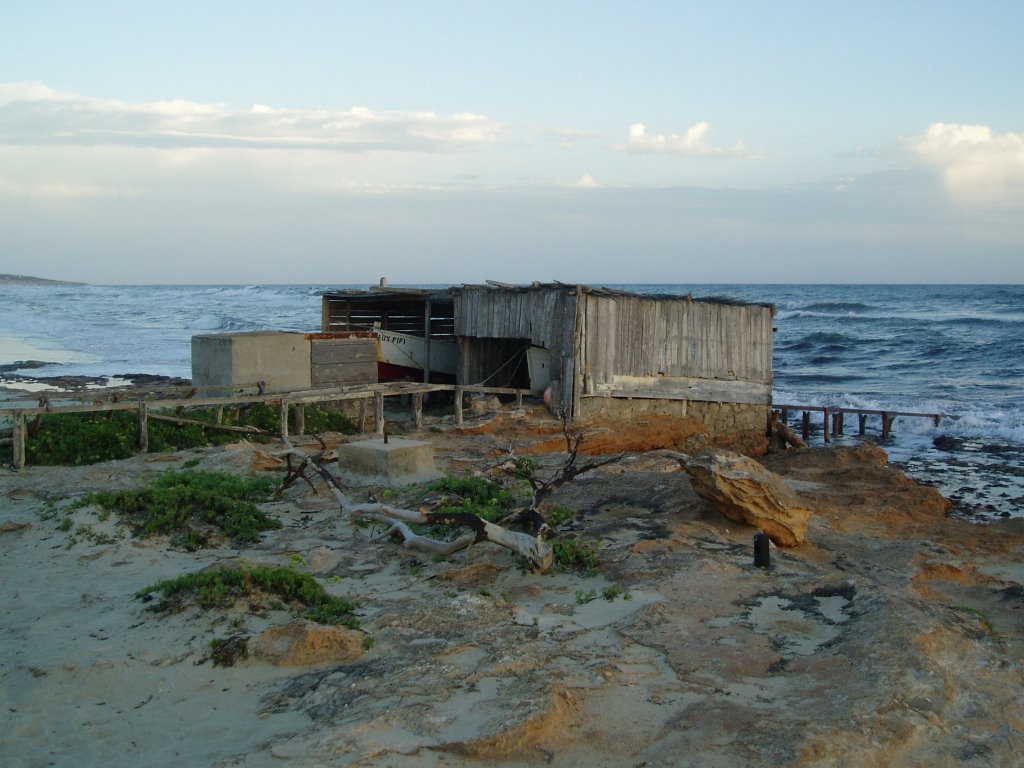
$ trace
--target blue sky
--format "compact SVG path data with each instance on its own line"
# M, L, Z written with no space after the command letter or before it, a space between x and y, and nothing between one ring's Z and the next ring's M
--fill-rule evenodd
M36 2L5 7L0 45L0 271L97 282L368 282L386 274L392 283L559 280L574 282L1024 282L1024 55L1019 41L1024 5L1016 2L634 2L300 2Z

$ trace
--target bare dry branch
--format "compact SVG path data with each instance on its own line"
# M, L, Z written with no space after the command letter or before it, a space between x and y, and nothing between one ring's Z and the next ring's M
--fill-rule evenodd
M298 471L310 470L322 478L334 495L342 512L350 518L379 522L389 525L387 535L400 534L404 540L404 546L436 554L448 555L479 542L488 541L505 547L525 557L542 571L549 568L553 559L553 549L542 537L509 530L469 513L452 513L411 510L376 502L355 503L344 493L340 481L325 465L321 457L310 456L286 442L287 448L283 455L293 455L303 460ZM410 528L410 524L461 526L472 528L472 532L452 541L441 541L417 534Z

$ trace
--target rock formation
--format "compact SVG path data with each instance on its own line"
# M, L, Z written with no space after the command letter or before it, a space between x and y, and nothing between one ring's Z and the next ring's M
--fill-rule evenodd
M304 666L313 664L353 662L364 654L364 635L360 632L339 627L322 625L307 621L298 621L286 625L274 626L249 641L249 652L257 658L278 666Z
M679 457L679 461L692 478L694 490L710 502L715 509L729 519L751 525L764 531L777 546L798 546L804 541L810 510L779 476L769 471L756 461L740 454L720 450L701 454L696 457Z

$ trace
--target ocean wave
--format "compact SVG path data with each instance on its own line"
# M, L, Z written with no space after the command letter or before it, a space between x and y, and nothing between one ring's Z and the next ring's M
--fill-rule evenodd
M185 327L189 330L213 332L248 331L258 330L262 329L260 325L252 322L239 320L232 318L213 315L205 315L194 320Z
M815 312L819 312L827 314L847 314L873 310L877 308L871 305L858 302L818 302L795 308Z

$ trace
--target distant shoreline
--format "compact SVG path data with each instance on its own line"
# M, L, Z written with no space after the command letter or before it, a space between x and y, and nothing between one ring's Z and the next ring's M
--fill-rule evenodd
M23 284L54 285L86 285L86 283L40 278L31 276L8 274L0 274L0 285Z

